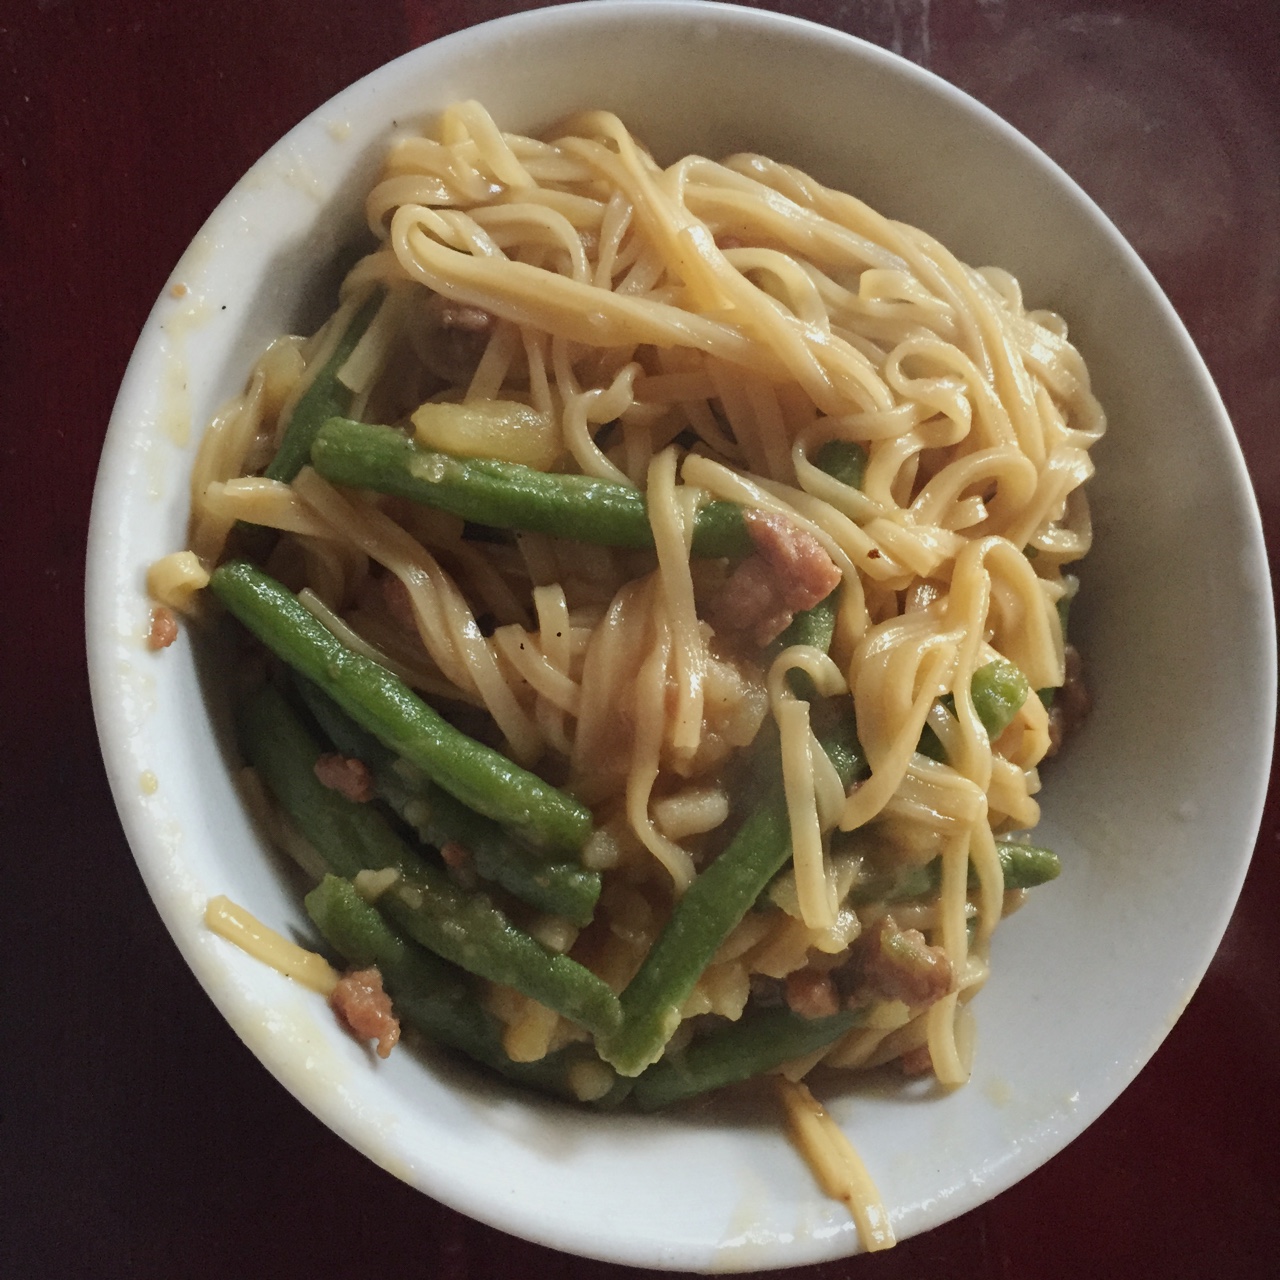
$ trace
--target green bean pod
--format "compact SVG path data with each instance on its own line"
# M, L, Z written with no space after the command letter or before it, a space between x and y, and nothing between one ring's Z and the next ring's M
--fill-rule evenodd
M516 1083L576 1101L580 1092L572 1087L572 1072L580 1063L593 1063L592 1071L613 1073L584 1045L569 1046L533 1063L513 1063L502 1046L503 1024L485 1008L473 980L465 971L410 941L359 895L349 880L329 874L304 899L307 912L330 946L354 969L376 965L399 1018L434 1043L452 1048ZM595 1100L599 1106L616 1103L628 1090L628 1083L615 1076L609 1089Z
M602 980L566 956L553 953L514 924L485 897L461 890L442 869L410 850L374 805L355 803L320 783L314 767L321 750L276 689L267 685L241 707L237 723L243 751L263 781L331 871L349 879L363 870L396 869L397 881L381 895L379 906L401 930L430 950L474 974L514 988L599 1035L615 1029L621 1015L618 1000Z
M994 741L1014 719L1029 694L1029 684L1020 669L1013 663L997 658L974 671L971 681L970 691L975 710L990 740ZM946 756L941 742L931 725L925 724L917 751L933 760L945 762ZM948 693L940 700L951 714L955 714L954 696Z
M647 549L654 546L644 494L631 486L580 475L548 473L518 464L488 459L460 457L424 449L393 428L363 424L336 417L323 424L311 448L311 462L319 474L333 483L384 492L442 510L478 525L537 532L591 544ZM742 557L753 549L740 507L730 502L712 501L701 505L694 520L693 553L705 557Z
M600 875L572 862L557 860L520 842L497 823L471 810L422 775L410 780L392 752L353 720L317 686L295 673L295 686L310 713L339 753L362 760L371 771L378 794L425 842L440 848L452 841L468 849L478 876L500 885L517 898L545 912L561 916L580 927L590 923L601 889Z
M380 287L374 289L369 297L359 308L338 341L334 351L295 405L276 455L264 472L267 478L284 482L290 482L308 460L313 441L322 424L330 417L346 413L352 401L352 394L338 379L338 374L364 334L381 304L385 292Z
M942 875L941 858L936 858L924 865L911 868L906 874L897 877L877 876L855 888L850 896L855 905L865 905L874 902L892 903L902 901L926 900L935 896L940 890ZM1004 889L1009 890L1029 889L1051 881L1061 873L1061 862L1056 854L1045 848L1018 842L997 840L996 848L1003 875ZM967 883L970 891L977 891L980 885L976 872L970 863Z
M858 489L862 488L868 453L861 444L851 441L833 439L823 444L816 452L812 460L815 466L850 487Z
M653 1111L725 1086L762 1075L794 1059L815 1052L835 1041L861 1020L860 1012L842 1012L828 1017L807 1019L783 1007L745 1015L742 1019L692 1041L684 1050L666 1056L635 1079L631 1097L641 1111Z
M680 1008L724 939L735 928L791 854L789 817L781 781L777 777L756 809L748 816L727 848L699 874L682 896L639 969L620 997L623 1017L619 1030L597 1041L597 1049L623 1076L635 1076L658 1059L680 1021ZM866 770L850 715L846 714L817 734L846 788Z
M282 585L247 561L231 561L216 569L209 585L228 610L277 656L316 685L395 754L409 760L464 805L512 829L537 846L563 852L579 851L593 827L589 809L496 751L456 730L388 669L348 649Z
M834 636L839 598L839 587L810 609L799 612L770 648L771 659L788 647L799 645L811 646L827 654ZM797 697L812 702L818 695L812 679L806 671L796 668L787 673L791 689Z

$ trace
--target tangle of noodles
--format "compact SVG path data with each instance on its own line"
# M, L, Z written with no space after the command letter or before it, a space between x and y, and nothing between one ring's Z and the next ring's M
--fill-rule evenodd
M663 169L614 115L586 111L538 139L502 133L476 102L446 110L434 136L399 139L366 203L374 246L348 273L335 316L311 339L279 338L207 431L193 475L190 550L153 568L152 594L185 611L249 523L275 531L258 558L348 645L389 667L457 722L589 805L596 825L582 858L605 881L594 922L580 932L545 916L527 925L621 991L678 901L725 846L742 814L746 758L757 739L779 741L794 858L716 953L686 1002L669 1053L720 1020L781 1000L806 1017L857 1006L866 1016L834 1043L782 1068L793 1084L819 1064L852 1070L898 1059L950 1086L966 1080L972 1048L967 1005L986 980L992 931L1018 894L1006 893L997 838L1037 823L1038 766L1057 738L1051 693L1064 685L1063 605L1075 588L1064 568L1086 553L1092 532L1083 488L1105 420L1061 318L1025 308L1017 281L1000 269L967 267L934 239L765 156L687 157ZM435 509L332 484L306 466L291 483L261 477L307 387L375 289L383 300L338 377L351 394L349 417L406 429L422 404L461 405L423 444L621 483L646 492L654 550L633 551L564 540L543 532L481 531ZM535 1059L584 1033L534 1001L497 987L489 998L513 1058ZM788 575L833 574L840 602L830 647L775 641L797 606ZM752 568L690 554L697 509L716 498L751 512ZM814 737L813 700L851 706L869 772L847 791ZM973 697L974 674L997 659L1016 667L1032 692L993 742ZM866 463L857 485L822 464L831 443L858 446ZM890 937L906 946L905 972L888 976L869 950ZM825 1132L795 1090L785 1095L800 1132ZM930 863L936 871L929 890L905 895L901 887ZM827 1184L846 1156L809 1154Z

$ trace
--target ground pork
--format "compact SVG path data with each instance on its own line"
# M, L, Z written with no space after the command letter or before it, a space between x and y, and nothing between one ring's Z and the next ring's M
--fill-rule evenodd
M400 1039L400 1024L393 1011L390 999L383 988L380 972L375 966L367 969L349 972L341 978L330 996L330 1005L349 1028L360 1040L376 1040L376 1050L380 1057L387 1058Z
M744 635L762 648L771 642L790 624L796 613L812 608L832 592L841 580L840 571L817 539L784 517L760 511L750 511L744 516L755 551L736 566L709 606L709 620L715 629Z
M366 803L374 798L375 790L373 779L368 767L359 759L334 753L321 755L315 762L314 771L320 782L329 789L334 790L356 803Z
M178 624L173 610L165 606L159 606L151 610L149 629L146 642L149 650L156 651L166 648L174 642L178 635Z
M834 982L828 974L806 968L791 972L785 980L785 1000L791 1011L804 1018L813 1019L833 1016L840 1011L840 999Z
M862 959L862 982L871 993L882 998L900 1000L913 1008L929 1005L949 992L952 979L951 964L943 948L928 945L923 935L916 929L900 930L890 916L885 916L864 933L859 945Z

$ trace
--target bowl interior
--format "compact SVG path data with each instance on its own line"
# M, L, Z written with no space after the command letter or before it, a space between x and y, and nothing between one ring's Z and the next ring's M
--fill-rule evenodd
M1073 626L1094 690L1097 712L1063 758L1045 771L1043 840L1064 857L1065 873L998 933L990 985L977 1002L979 1054L972 1084L950 1095L872 1077L828 1099L876 1178L900 1238L938 1224L1002 1190L1063 1147L1109 1104L1157 1047L1195 988L1223 932L1253 846L1268 769L1275 672L1271 601L1257 513L1230 426L1201 360L1150 275L1090 201L1034 147L963 94L891 55L839 34L771 14L713 5L632 3L547 9L470 30L409 53L330 101L273 148L233 189L173 271L188 293L160 297L127 372L104 450L91 527L87 616L93 694L105 758L126 831L156 904L193 970L239 1035L303 1103L377 1163L442 1201L506 1230L570 1251L648 1267L739 1270L809 1263L854 1252L857 1240L845 1209L822 1196L768 1106L738 1099L655 1118L595 1115L512 1093L427 1050L378 1062L338 1030L323 1002L204 931L206 898L223 892L283 931L312 937L290 871L264 848L235 791L203 656L185 640L160 656L145 652L145 565L184 543L188 474L199 432L272 334L314 326L331 305L340 254L359 235L361 201L391 132L466 96L484 101L502 126L535 133L575 108L612 108L663 159L753 149L787 161L941 237L965 262L1003 266L1018 275L1030 304L1060 310L1087 359L1111 423L1090 489L1097 534Z

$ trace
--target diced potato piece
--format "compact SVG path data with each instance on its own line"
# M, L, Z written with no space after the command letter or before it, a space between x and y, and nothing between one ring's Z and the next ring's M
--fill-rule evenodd
M493 400L457 404L430 402L421 405L412 416L417 442L425 447L463 457L481 457L522 464L540 470L548 470L563 450L558 425L549 417L520 402Z

